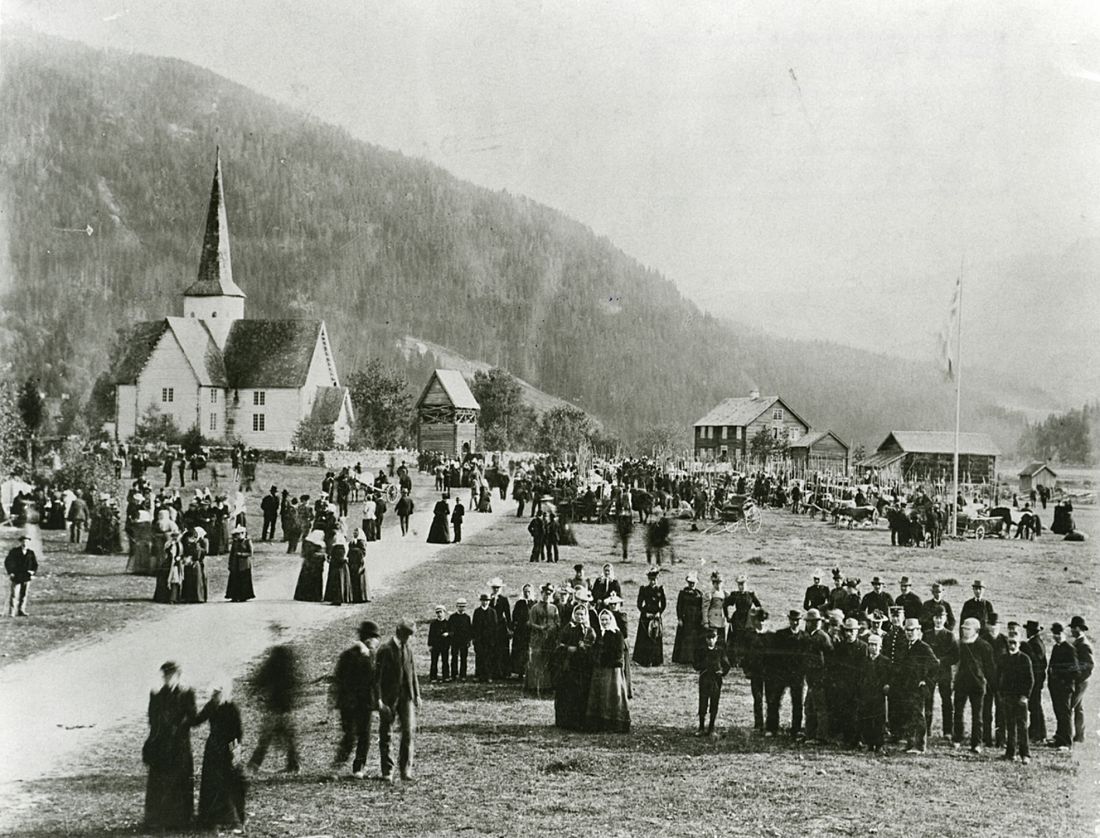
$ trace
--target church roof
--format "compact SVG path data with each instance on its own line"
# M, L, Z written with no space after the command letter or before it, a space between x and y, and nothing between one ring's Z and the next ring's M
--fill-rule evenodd
M337 422L348 391L346 387L340 386L322 386L317 389L311 413L311 419L319 423L330 425Z
M228 386L232 388L295 388L304 386L323 323L315 320L239 320L234 322L229 332L223 354Z
M154 321L137 322L122 332L120 344L121 352L114 360L111 370L112 381L117 385L129 385L136 384L139 375L168 327L167 318Z
M115 384L136 384L138 378L165 334L172 334L193 371L200 386L226 387L227 382L225 368L221 354L203 322L195 319L178 317L168 317L160 320L136 323L123 335L123 353L116 361L112 369L112 377Z
M233 282L228 223L223 187L219 151L216 155L216 162L203 240L198 276L195 282L184 291L185 296L226 296L245 297L244 292Z

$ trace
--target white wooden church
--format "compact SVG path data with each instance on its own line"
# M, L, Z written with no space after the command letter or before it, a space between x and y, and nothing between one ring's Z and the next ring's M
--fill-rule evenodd
M289 450L297 425L308 416L333 426L337 443L349 441L353 410L347 389L341 386L324 321L303 320L254 320L245 318L245 292L233 281L228 224L220 160L217 156L197 280L183 292L183 315L133 325L112 370L116 391L116 436L121 442L129 439L150 407L172 417L182 431L197 426L206 440L238 440L248 447Z

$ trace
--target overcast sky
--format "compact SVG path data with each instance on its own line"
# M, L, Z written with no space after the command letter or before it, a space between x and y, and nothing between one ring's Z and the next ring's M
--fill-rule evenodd
M822 2L644 2L492 1L401 2L254 0L4 0L4 16L76 40L192 61L351 130L371 142L432 160L466 180L527 195L564 211L671 278L690 297L711 310L780 331L905 350L930 344L964 255L974 272L977 296L996 293L997 274L1023 256L1054 260L1082 239L1096 239L1100 205L1100 18L1093 2L924 2L903 4L826 0Z

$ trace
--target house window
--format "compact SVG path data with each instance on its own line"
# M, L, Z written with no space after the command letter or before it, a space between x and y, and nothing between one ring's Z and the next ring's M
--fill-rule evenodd
M217 415L213 413L211 415L210 413L209 430L212 431L217 431Z
M726 426L722 426L721 431L721 437L722 441L727 439L727 435L728 429Z
M254 413L252 416L252 430L256 432L265 431L265 414L259 413Z
M162 388L162 403L170 403L174 402L174 388L170 387Z
M212 389L210 395L210 404L218 404L218 392L216 389Z
M266 391L257 391L253 393L253 402L254 406L265 406L266 402Z
M782 408L776 407L773 412L773 419L778 421L782 421L784 417Z

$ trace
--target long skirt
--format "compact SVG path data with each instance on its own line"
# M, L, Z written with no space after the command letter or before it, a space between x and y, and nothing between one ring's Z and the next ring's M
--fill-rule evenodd
M327 581L324 593L324 601L334 605L339 605L352 602L352 581L347 562L343 561L330 561Z
M577 665L564 671L559 675L556 686L554 703L555 713L555 726L571 730L585 730L585 723L591 672L587 667Z
M693 665L698 647L702 645L701 636L701 627L698 620L686 620L684 624L676 629L672 659L673 663Z
M325 557L323 552L318 552L306 556L303 560L301 568L293 598L298 601L323 602L323 582Z
M203 562L194 562L185 566L181 594L181 601L185 603L205 603L208 598L208 585Z
M586 728L591 731L625 733L630 731L630 716L627 683L622 667L596 667L593 672L586 708Z
M353 566L349 565L351 596L351 602L356 603L364 603L370 600L370 589L364 562Z
M639 665L644 667L663 665L663 627L661 617L656 617L643 617L640 622L633 652L633 661Z
M538 696L552 692L554 687L551 665L552 644L548 647L533 637L529 647L529 654L525 677L525 686L527 690Z
M225 742L215 742L211 736L204 751L198 807L198 819L201 824L209 826L238 826L244 823L247 782L241 770L233 765L231 756Z
M193 800L194 784L192 767L189 760L186 766L149 767L145 801L145 826L152 828L181 828L190 825L193 813Z
M450 537L449 524L446 515L435 515L433 519L427 539L427 543L446 544L450 544Z
M234 601L245 601L255 598L252 576L252 569L250 567L242 570L230 570L229 573L225 598Z

